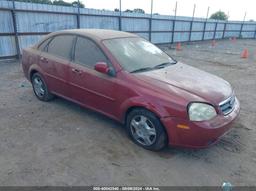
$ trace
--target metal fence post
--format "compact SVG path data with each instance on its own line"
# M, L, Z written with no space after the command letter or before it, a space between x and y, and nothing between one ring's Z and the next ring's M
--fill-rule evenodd
M206 27L207 22L208 18L209 10L210 7L208 7L207 12L206 18L204 24L202 38L202 40L204 40Z
M243 29L243 26L245 21L246 15L246 11L244 17L242 24L241 23L241 27L239 33L239 38L241 38L241 34Z
M224 24L224 26L222 38L223 40L225 37L225 33L227 29L228 21L229 17L229 13L228 11L227 19Z
M77 15L77 28L80 29L80 0L78 0L78 5L77 6L78 10Z
M16 1L12 0L12 7L13 5L11 12L13 24L14 33L15 35L15 43L17 55L16 54L18 60L19 59L20 59L21 54L20 51L19 41L18 37L17 26L16 17L15 6L15 2Z
M255 26L255 30L254 35L254 40L256 37L256 24Z
M189 42L191 42L192 29L193 25L194 17L195 12L196 4L194 4L193 12L192 19L190 23L190 27L189 36Z
M238 38L241 38L242 29L243 27L243 23L241 23L241 28L240 26L239 34Z
M152 22L153 8L153 0L151 0L151 13L149 21L149 41L151 42L152 28Z
M119 31L123 30L122 29L122 15L121 10L122 12L121 7L121 0L119 0Z
M175 9L175 14L174 18L172 22L173 22L172 26L172 30L171 43L172 45L174 43L174 39L175 27L176 18L177 10L177 2L176 0Z
M215 23L215 27L214 31L213 40L217 39L216 38L216 32L218 23L218 19Z
M224 26L222 38L223 40L225 38L226 26L228 23L228 22L227 20L224 24Z

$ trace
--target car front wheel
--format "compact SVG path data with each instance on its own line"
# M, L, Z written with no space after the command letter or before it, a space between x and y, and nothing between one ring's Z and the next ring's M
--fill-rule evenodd
M167 142L167 136L165 130L160 121L153 113L147 110L143 109L135 109L128 114L126 122L126 128L132 140L137 144L141 146L146 149L154 151L160 150L164 148L166 146Z

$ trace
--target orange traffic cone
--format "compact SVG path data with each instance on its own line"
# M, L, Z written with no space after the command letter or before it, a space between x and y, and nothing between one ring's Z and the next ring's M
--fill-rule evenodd
M213 39L211 43L212 47L216 46L216 41L214 40Z
M177 51L181 51L182 50L181 47L181 43L179 41L176 45L176 49Z
M231 41L233 42L236 42L236 37L231 37Z
M242 50L241 58L248 58L249 54L249 52L247 48L244 48L243 52Z

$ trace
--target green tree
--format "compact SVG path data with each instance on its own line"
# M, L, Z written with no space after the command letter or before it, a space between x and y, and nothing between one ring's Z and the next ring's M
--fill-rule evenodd
M71 4L62 0L55 0L51 3L54 5L68 6L71 6Z
M145 14L145 11L143 9L137 8L132 11L136 13L141 13Z
M222 11L218 11L214 13L210 16L210 19L221 20L227 20L228 18L228 16Z
M72 6L77 7L79 3L79 7L81 8L84 8L85 7L83 3L79 1L80 2L76 1L75 1L71 3Z
M123 12L127 12L132 13L133 11L129 9L127 9Z
M48 4L52 4L51 0L16 0L14 1L22 2L26 2L35 3Z
M144 10L139 8L135 8L134 10L127 9L123 12L125 12L134 13L132 12L137 13L141 13L145 14L145 11Z
M80 3L77 2L79 1L75 1L71 3L69 3L63 0L16 0L14 1L24 2L35 3L46 4L50 4L64 6L70 6L77 7L78 5L79 4L80 7L83 8L85 7L83 3L80 2Z

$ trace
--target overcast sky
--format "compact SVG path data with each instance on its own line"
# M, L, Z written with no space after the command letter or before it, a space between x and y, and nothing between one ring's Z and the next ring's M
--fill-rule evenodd
M228 14L229 12L229 20L243 20L246 11L247 12L246 17L246 21L251 19L256 20L256 0L177 0L178 4L177 15L182 16L192 16L194 3L196 6L195 17L206 17L207 11L207 7L210 6L209 16L214 12L221 10ZM79 0L84 3L87 8L104 9L112 10L119 7L119 0ZM161 14L174 14L175 4L176 0L154 0L154 5L153 12ZM138 8L144 9L148 13L150 13L150 4L151 0L122 0L122 10ZM66 1L72 2L75 0L67 0Z

